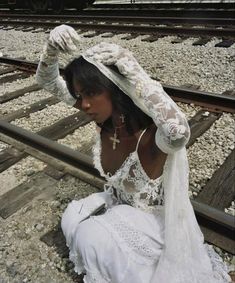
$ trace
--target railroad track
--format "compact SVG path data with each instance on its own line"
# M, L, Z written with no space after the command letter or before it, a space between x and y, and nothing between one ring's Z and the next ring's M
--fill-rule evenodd
M56 123L43 129L35 134L9 123L15 119L29 115L44 108L48 105L52 105L58 102L57 98L49 97L30 106L2 116L0 123L0 140L10 146L0 152L0 172L3 172L24 158L31 155L49 165L42 171L33 175L30 183L26 182L8 191L0 196L0 216L5 219L9 217L44 192L50 184L55 184L67 174L73 175L102 190L104 181L92 164L90 145L83 152L75 151L55 141L90 123L90 119L80 112L60 120ZM235 151L233 150L222 165L216 171L196 198L191 200L200 225L207 241L233 254L235 253L234 246L234 216L224 213L224 209L229 206L234 198L233 182L234 176L234 159ZM235 113L235 100L234 96L208 94L194 90L169 86L163 86L176 102L192 103L203 107L189 121L192 133L191 138L187 146L190 148L202 134L206 132L221 116L222 112ZM15 74L11 73L17 70L26 76L35 72L36 64L31 62L7 58L0 58L0 63L8 64L0 73L0 81L9 82L15 80ZM61 256L67 252L60 229L56 228L40 237L47 244L59 247ZM27 88L0 96L1 104L23 95L27 92L39 90L38 86L34 85Z
M49 21L59 21L57 20L75 22L82 21L86 22L87 21L118 22L124 22L128 23L133 22L147 23L158 24L174 24L209 25L217 25L222 27L225 26L235 26L235 18L208 18L176 17L162 17L154 15L154 12L148 16L141 16L142 14L140 10L139 12L135 12L135 15L103 15L82 15L84 14L74 16L70 15L59 15L61 16L53 15L23 15L19 14L5 15L1 15L2 19L8 20L27 21L35 20L42 21L40 20Z
M156 37L155 38L168 35L191 36L214 37L214 36L226 38L231 40L231 46L234 42L235 35L234 30L235 22L234 18L200 18L178 17L165 17L147 16L149 17L139 16L142 12L136 13L135 16L129 16L81 15L76 17L70 16L40 15L2 15L0 21L0 25L2 29L20 29L24 31L31 30L38 27L46 29L52 28L60 24L68 24L73 27L82 31L92 30L101 33L109 32L116 33L129 33L139 35L149 34Z
M221 5L216 5L216 3L212 3L213 7L212 6L200 5L200 3L192 4L194 3L187 3L190 5L167 5L141 4L136 3L121 5L123 4L100 4L96 3L90 8L82 11L82 14L89 14L116 15L126 15L131 16L140 11L143 16L147 16L156 15L163 17L187 17L196 18L200 17L215 18L233 18L235 9L234 8L234 4L230 3L224 3ZM67 13L69 14L69 10Z
M184 16L197 17L203 17L226 18L230 18L234 17L234 3L227 3L223 1L223 3L215 3L215 0L211 3L193 3L191 0L190 3L149 3L139 3L141 2L135 3L135 0L130 1L130 3L126 2L121 3L114 3L110 1L106 3L95 3L91 6L79 12L73 9L66 9L62 12L65 14L72 15L80 13L81 14L86 14L119 15L126 15L130 16L141 10L142 15L147 16L151 15L154 13L160 16L167 17L180 17ZM10 10L0 9L1 14L22 13L20 14L30 13L30 10L20 8L22 9ZM59 12L61 11L52 11L50 8L46 13Z

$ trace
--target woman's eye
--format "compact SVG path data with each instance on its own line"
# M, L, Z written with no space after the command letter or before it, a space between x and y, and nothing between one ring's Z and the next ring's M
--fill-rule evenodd
M82 94L81 94L77 92L75 92L76 99L80 100L84 97L92 97L98 94L99 93L91 91L87 91L85 92L84 90Z
M84 91L84 96L89 97L95 96L96 94L96 92L90 91L86 91L85 93Z
M95 96L97 94L95 92L91 92L90 91L89 96Z
M75 95L77 99L81 99L81 95L80 94L75 92Z

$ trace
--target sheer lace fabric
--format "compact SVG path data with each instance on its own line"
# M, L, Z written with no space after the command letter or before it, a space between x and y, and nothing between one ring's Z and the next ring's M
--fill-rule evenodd
M83 281L85 282L83 283L113 283L108 279L104 278L100 273L99 271L93 271L95 270L88 272L87 273Z
M41 86L46 90L57 97L57 98L71 106L72 106L76 103L76 99L73 98L69 92L67 88L66 82L63 79L59 74L58 59L54 58L55 59L51 62L50 60L50 64L45 64L44 61L40 61L39 66L38 66L36 75L37 83Z
M132 209L128 210L128 207L124 205L117 208L108 210L104 216L98 217L96 216L94 220L98 222L109 231L116 242L119 246L124 252L128 253L129 257L132 261L137 263L141 265L151 265L157 263L163 243L163 234L161 230L163 231L162 221L160 221L161 225L158 226L161 228L155 230L159 236L150 237L149 229L147 229L145 233L137 228L134 224L126 220L131 218L126 218L127 213L131 213ZM147 216L149 221L153 223L157 220L152 217ZM120 214L120 209L122 207L123 210ZM143 217L143 213L139 215ZM159 218L163 216L159 214Z
M162 183L162 176L156 179L150 179L147 175L142 167L138 154L137 150L138 148L127 157L120 168L112 175L109 173L105 174L102 167L101 162L101 146L100 135L101 134L97 133L96 140L94 147L93 146L94 165L99 171L101 175L106 178L107 182L105 186L106 190L108 190L111 188L116 188L117 196L119 203L126 203L134 207L141 209L145 211L153 211L159 206L164 205L164 191Z
M162 87L159 83L155 82L149 82L147 86L144 84L142 97L143 95L144 104L147 106L156 125L158 125L158 129L156 133L156 143L163 152L170 153L175 151L183 146L187 144L190 134L190 130L185 115L181 111L177 110L178 108L174 102L168 96L164 91Z

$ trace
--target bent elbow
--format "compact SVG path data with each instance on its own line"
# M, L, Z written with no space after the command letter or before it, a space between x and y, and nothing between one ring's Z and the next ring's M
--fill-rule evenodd
M160 149L162 151L167 154L171 154L181 149L186 146L190 138L190 129L188 125L188 123L186 128L184 125L184 131L183 128L178 128L178 130L173 132L169 135L169 131L167 136L162 130L158 129L155 136L155 140L156 144ZM183 133L182 131L183 129Z
M190 128L188 122L186 121L187 122L182 125L179 125L177 128L175 133L173 132L171 136L170 134L169 140L170 138L169 142L173 149L178 150L186 146L190 138Z

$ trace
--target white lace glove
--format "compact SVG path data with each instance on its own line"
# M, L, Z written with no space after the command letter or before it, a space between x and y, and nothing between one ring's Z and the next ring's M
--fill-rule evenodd
M190 130L185 116L174 102L165 92L161 84L150 77L139 64L131 52L115 44L106 43L102 43L93 47L86 51L85 56L106 65L115 65L123 76L135 87L135 91L130 91L126 93L140 109L152 118L158 128L156 135L156 143L163 152L167 153L171 153L183 147L188 141L190 134ZM122 81L118 84L121 85Z
M41 61L49 65L54 63L58 60L58 56L60 52L65 53L71 53L75 51L76 51L77 47L76 46L80 41L80 37L77 33L72 27L65 25L60 25L52 30L50 33L49 38L47 42L44 47L42 56L41 57Z

